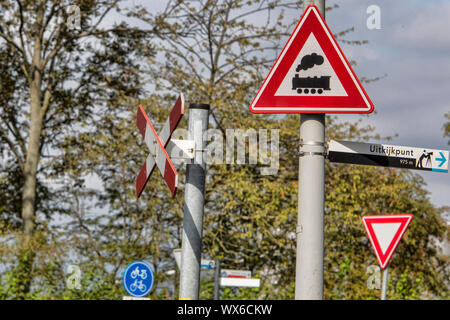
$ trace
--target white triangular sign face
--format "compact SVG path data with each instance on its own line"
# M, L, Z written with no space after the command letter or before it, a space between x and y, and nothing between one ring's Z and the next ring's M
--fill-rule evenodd
M405 214L403 215L386 215L364 216L362 218L363 223L381 268L384 269L387 265L392 255L413 217L411 214Z
M401 225L401 223L373 223L372 225L374 232L379 244L383 254L385 254L390 244L394 238L399 229Z
M275 96L297 96L300 94L303 96L313 96L317 95L326 96L347 96L347 94L324 52L313 33L311 33L297 57L287 73L275 94ZM325 89L318 89L312 88L307 89L303 88L298 88L297 90L293 90L293 79L297 78L300 79L323 79L324 75L326 75L326 79L329 80L329 86Z

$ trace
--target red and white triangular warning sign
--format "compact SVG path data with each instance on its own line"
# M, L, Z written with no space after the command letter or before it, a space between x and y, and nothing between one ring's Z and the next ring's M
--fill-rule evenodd
M405 232L413 216L410 214L404 214L402 215L383 215L363 216L362 219L364 226L376 255L381 268L384 269L387 265L400 240Z
M318 10L316 6L311 5L306 8L304 13L250 106L250 111L257 113L369 113L373 111L373 105L371 101Z

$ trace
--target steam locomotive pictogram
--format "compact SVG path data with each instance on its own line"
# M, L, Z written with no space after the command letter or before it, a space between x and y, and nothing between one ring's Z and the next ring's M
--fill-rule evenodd
M330 76L323 76L319 78L317 76L313 77L299 77L297 73L292 80L292 90L297 90L297 93L301 94L302 93L309 94L307 93L316 94L314 93L322 94L324 90L330 90Z
M314 94L322 94L324 90L330 90L330 80L331 76L311 77L299 77L299 73L296 73L294 78L292 78L292 90L296 90L300 94L304 93L307 94L309 93ZM306 71L308 69L312 68L316 65L322 65L324 62L324 58L316 53L309 54L311 55L306 55L301 59L301 63L296 67L296 72Z

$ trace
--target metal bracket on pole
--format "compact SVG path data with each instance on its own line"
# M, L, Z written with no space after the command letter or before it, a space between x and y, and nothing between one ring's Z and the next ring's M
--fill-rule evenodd
M328 149L326 143L322 141L303 141L303 139L300 139L300 149L298 154L300 158L301 157L306 156L306 155L311 156L315 155L327 157L328 153Z
M300 144L301 148L303 146L320 146L324 147L325 146L325 142L319 141L303 141L303 139L300 139Z
M194 157L195 141L193 140L181 140L173 139L171 140L170 140L166 149L167 152L171 158L172 159L193 159Z
M306 155L310 156L317 155L326 157L327 156L327 152L306 152L300 151L299 153L299 157L305 156Z

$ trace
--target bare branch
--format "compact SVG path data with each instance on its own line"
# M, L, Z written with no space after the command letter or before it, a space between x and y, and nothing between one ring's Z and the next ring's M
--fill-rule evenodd
M25 49L23 33L24 19L23 12L23 8L20 0L16 0L17 3L19 8L20 17L19 36L21 43L22 52L24 56L24 60L27 61L26 49Z
M14 154L21 169L24 174L24 162L21 155L15 147L15 144L10 139L8 136L7 132L2 128L0 126L0 137L8 144L9 148L13 154Z

